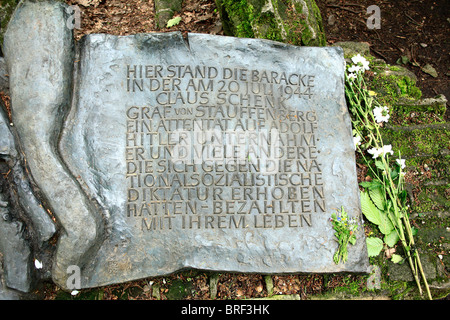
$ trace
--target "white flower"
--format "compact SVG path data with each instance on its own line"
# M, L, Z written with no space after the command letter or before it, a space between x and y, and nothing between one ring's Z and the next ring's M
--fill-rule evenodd
M372 149L368 149L367 152L370 154L372 154L372 158L374 159L378 157L380 154L380 149L374 148L370 148Z
M357 55L352 57L351 59L354 64L356 64L360 62L362 63L362 62L367 60L358 53Z
M405 161L407 160L403 159L396 159L397 164L400 165L401 169L404 169L406 166Z
M349 74L348 75L348 79L353 80L357 78L356 74L352 73L351 73Z
M373 114L376 122L379 123L384 122L388 122L389 116L390 118L389 111L389 110L387 106L382 106L384 107L375 107L373 111Z
M378 156L383 156L388 153L389 153L392 155L393 155L392 146L390 145L386 145L382 147L377 149L378 148L372 148L366 151L370 154L372 154L373 158L372 156L373 159L380 157Z
M40 269L44 266L43 265L39 260L35 259L34 261L36 269Z
M71 295L74 296L78 294L80 292L77 290L73 290L72 292L71 290Z
M369 61L365 60L362 62L362 69L367 70L371 69L369 67Z
M358 134L358 136L353 137L353 140L355 148L355 150L357 146L360 145L361 145L361 138Z
M357 73L363 68L357 65L352 65L352 66L348 68L348 71L351 73ZM355 76L356 78L356 75Z
M363 70L369 70L369 61L364 58L364 57L359 54L356 54L358 55L352 57L351 59L354 64L358 67L358 71ZM361 65L358 65L359 64Z
M382 156L383 156L388 153L390 153L392 155L395 153L392 150L392 145L386 145L382 147Z

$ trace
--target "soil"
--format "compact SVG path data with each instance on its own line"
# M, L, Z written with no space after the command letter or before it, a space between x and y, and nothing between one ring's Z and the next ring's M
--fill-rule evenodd
M424 98L443 94L450 99L449 78L450 74L449 25L450 2L446 0L425 1L413 0L382 1L376 0L353 0L349 2L342 0L315 0L321 11L328 44L332 44L339 41L350 41L369 42L371 50L371 54L391 64L395 64L403 58L404 66L416 74ZM78 41L83 35L91 33L104 33L123 35L139 33L180 31L223 35L220 19L214 0L183 0L183 10L174 15L181 18L180 24L169 28L158 29L154 20L154 0L66 0L68 4L78 5L82 11L82 22L81 29L75 31L75 36ZM82 291L84 295L95 294L95 298L110 299L155 299L153 292L158 285L161 299L167 299L172 283L178 281L189 284L189 291L185 294L184 299L209 299L209 282L207 273L192 271L178 273L165 277L159 277L110 286L99 289ZM365 284L366 276L354 275L283 275L273 276L274 294L297 294L304 298L311 294L324 293L329 289L344 288L351 282L361 286L360 290ZM220 274L217 289L217 299L234 299L251 298L267 296L267 290L263 276L252 274L235 274L226 273ZM381 29L368 29L366 22L369 15L366 11L369 5L379 5L381 16ZM69 294L63 292L51 284L46 284L39 293L44 299L71 298ZM438 72L436 78L422 70L428 63ZM450 119L448 107L446 121ZM89 298L78 294L78 298Z
M439 94L444 94L449 100L450 96L449 78L450 74L450 44L449 40L450 18L450 2L446 0L431 1L427 0L401 0L393 1L365 0L351 1L356 3L340 0L316 0L321 12L328 43L331 44L340 41L356 41L369 43L372 55L383 60L392 65L401 64L417 75L417 86L422 90L423 98L433 97ZM367 13L367 8L371 5L377 5L380 9L381 20L380 29L374 29L370 30L367 26L367 20L374 12ZM437 72L437 78L425 72L424 68L429 63ZM447 108L446 121L450 119L450 108ZM401 62L402 56L405 63Z

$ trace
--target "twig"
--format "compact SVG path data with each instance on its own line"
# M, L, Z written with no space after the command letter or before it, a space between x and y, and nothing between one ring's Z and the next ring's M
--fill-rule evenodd
M405 16L409 18L413 23L421 27L424 25L422 24L421 24L416 21L406 13L405 12Z
M387 62L388 60L385 56L378 51L372 48L370 49L375 53L380 56Z
M337 8L343 10L348 11L352 13L357 14L361 13L362 12L357 12L352 10L339 5L328 4L327 7Z

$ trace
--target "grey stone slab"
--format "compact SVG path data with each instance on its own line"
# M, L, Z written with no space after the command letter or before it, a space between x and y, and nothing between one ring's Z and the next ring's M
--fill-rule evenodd
M22 208L27 212L27 216L31 219L38 243L41 245L52 237L56 231L55 225L45 210L45 209L35 196L29 181L29 177L26 175L19 159L19 155L16 149L14 137L10 129L10 124L5 112L0 107L0 159L3 158L8 162L14 182L18 200Z
M66 11L67 5L54 1L22 1L17 7L10 21L4 38L3 49L8 66L13 121L21 147L25 155L27 166L42 195L42 199L48 209L55 215L60 227L60 233L53 271L53 279L62 286L66 285L68 266L73 265L83 266L101 243L103 225L101 215L95 208L95 203L89 201L74 177L68 172L57 151L58 138L61 132L63 121L70 107L74 49L72 30L67 27L68 15Z
M99 249L82 270L82 288L171 273L183 268L226 271L269 273L322 272L366 272L369 267L363 231L359 232L357 244L349 248L349 258L345 264L334 265L333 258L337 245L329 218L342 205L350 215L361 221L361 215L350 121L344 98L344 62L342 48L297 47L269 41L191 34L184 39L180 33L156 33L121 37L102 34L87 35L83 40L76 58L74 94L71 109L64 126L59 148L62 158L84 192L102 208L106 235ZM196 153L217 147L214 159ZM264 160L274 160L274 170L263 166ZM273 153L277 144L283 155ZM260 138L269 133L274 140ZM239 146L243 146L244 154L239 153ZM185 159L183 151L191 152ZM223 143L216 139L230 139Z
M333 258L337 245L329 218L341 206L360 222L361 214L350 121L344 98L344 62L342 48L297 47L265 40L243 39L196 34L167 33L142 34L121 37L102 34L95 34L84 37L75 53L71 29L67 28L67 5L51 1L24 1L18 6L5 35L4 49L9 73L13 123L29 169L46 209L51 210L59 227L59 237L52 270L53 280L63 288L72 289L69 285L79 282L72 266L80 267L80 287L85 288L168 274L183 268L225 271L272 273L319 272L367 272L369 266L363 231L358 232L357 244L349 249L349 258L345 264L334 265Z
M5 159L8 158L13 158L17 157L17 152L15 148L14 142L14 138L9 128L10 125L6 113L3 111L1 103L0 106L0 157Z
M5 284L10 288L16 289L23 292L28 292L31 286L32 277L31 272L31 251L28 243L25 239L23 232L24 226L20 221L11 220L9 214L9 208L3 198L3 196L0 192L0 253L3 263Z

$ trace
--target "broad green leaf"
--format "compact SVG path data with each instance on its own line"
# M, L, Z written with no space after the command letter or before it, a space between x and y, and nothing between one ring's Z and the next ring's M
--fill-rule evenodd
M381 224L380 219L380 212L374 204L370 198L368 192L364 191L365 192L361 192L361 205L362 211L366 218L371 222L377 225Z
M399 173L397 170L392 170L391 173L391 179L394 180L398 177Z
M387 169L385 168L382 161L377 161L379 160L375 161L375 165L378 169L383 170Z
M371 199L367 191L361 193L361 205L362 211L366 218L371 222L377 225L382 233L386 235L390 233L394 227L391 222L388 216L377 208Z
M394 227L391 221L387 215L383 212L380 212L380 216L379 220L380 222L378 225L378 226L380 230L384 235L388 235L394 228Z
M382 185L379 181L375 180L373 181L366 181L359 183L360 186L367 189L380 188Z
M179 24L181 20L181 17L176 17L171 19L167 22L167 26L165 27L169 28L173 26L175 26Z
M395 245L399 241L399 237L396 230L394 230L389 233L389 234L384 237L384 242L390 247L396 246Z
M401 263L405 260L399 255L395 254L393 254L391 258L391 261L394 263Z
M366 241L368 252L368 256L371 257L378 256L381 251L383 247L383 242L381 239L374 237L368 237L367 236Z
M385 196L383 193L382 188L369 188L368 191L371 199L376 206L379 210L384 210L384 200Z

